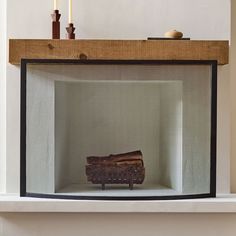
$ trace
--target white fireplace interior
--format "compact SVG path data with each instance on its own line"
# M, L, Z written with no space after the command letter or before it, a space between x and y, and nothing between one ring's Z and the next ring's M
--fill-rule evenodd
M27 193L50 195L56 197L64 196L85 197L143 197L182 196L204 194L209 194L211 190L212 158L212 65L195 64L139 65L102 65L39 63L27 65L26 94L26 189ZM85 172L86 156L105 156L133 151L142 150L145 170L145 179L143 184L137 185L131 191L126 184L108 184L103 191L99 185L88 182Z

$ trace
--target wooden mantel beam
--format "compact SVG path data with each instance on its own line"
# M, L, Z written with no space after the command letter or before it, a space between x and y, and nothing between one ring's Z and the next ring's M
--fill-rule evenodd
M229 41L207 41L185 40L181 41L173 40L51 40L29 39L10 39L9 44L9 62L16 65L19 64L22 58L27 59L72 59L105 60L217 60L219 65L224 65L229 63Z

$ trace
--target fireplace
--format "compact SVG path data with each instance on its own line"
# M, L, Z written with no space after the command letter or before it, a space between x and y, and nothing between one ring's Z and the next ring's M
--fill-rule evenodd
M172 199L177 199L207 197L215 197L216 187L216 117L217 61L201 61L119 60L60 60L24 59L21 66L21 196L28 196L74 199L133 200ZM113 172L109 175L119 183L107 182L105 190L100 183L95 184L88 180L86 174L87 156L102 157L136 151L140 150L145 171L143 183L135 184L135 179L132 190L117 177Z

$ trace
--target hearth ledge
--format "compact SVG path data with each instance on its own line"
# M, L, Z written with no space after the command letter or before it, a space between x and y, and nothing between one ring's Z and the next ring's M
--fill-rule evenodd
M0 197L0 213L18 213L22 212L29 213L96 213L236 213L236 194L222 195L218 195L217 198L186 200L158 201L110 201L64 200L29 198L22 198L17 195L10 195L2 194Z

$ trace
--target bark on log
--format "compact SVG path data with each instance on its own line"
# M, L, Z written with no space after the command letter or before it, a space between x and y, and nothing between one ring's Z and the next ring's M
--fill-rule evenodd
M127 162L128 165L128 162L132 162L132 164L134 164L133 162L141 163L139 162L143 160L142 152L140 151L133 151L135 152L131 152L120 154L112 154L108 156L93 156L87 157L87 163L92 165L105 164L113 164L117 163L122 164L122 162Z

